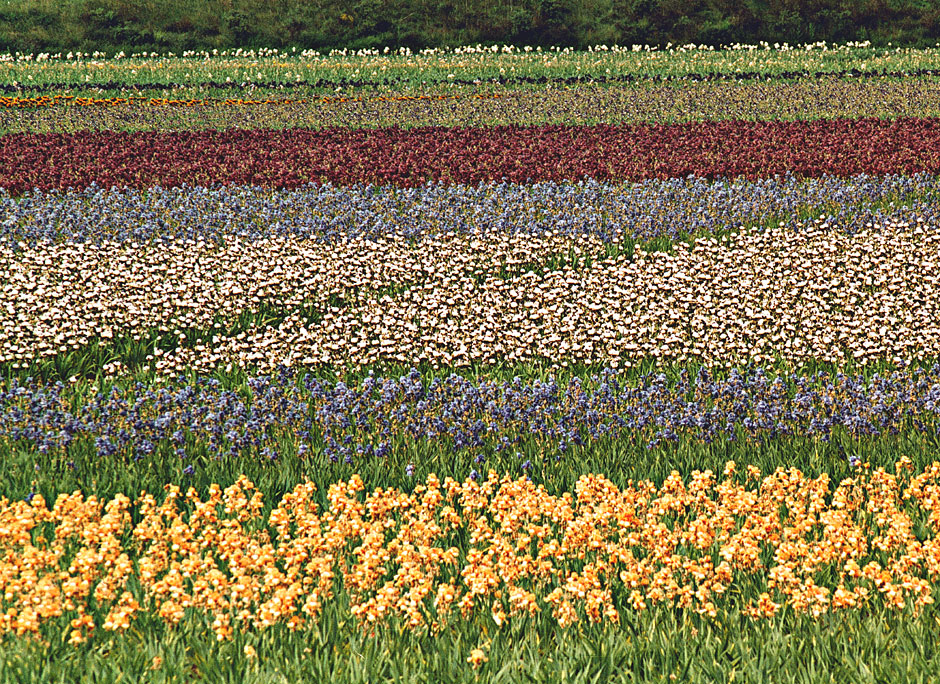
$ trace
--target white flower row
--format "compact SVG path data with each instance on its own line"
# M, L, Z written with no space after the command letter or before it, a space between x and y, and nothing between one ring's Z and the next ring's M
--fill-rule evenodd
M276 48L243 48L203 50L185 50L180 53L136 52L129 54L121 51L108 58L107 53L100 51L87 52L77 51L51 53L45 52L31 53L17 52L0 54L0 62L33 62L142 59L152 58L177 59L209 59L215 57L237 57L255 59L294 57L309 58L325 56L319 51L294 47L289 50L280 50ZM784 52L801 51L847 51L870 48L870 41L850 41L843 44L828 44L824 41L791 46L787 43L770 43L762 41L756 44L736 43L717 47L692 43L678 46L668 43L665 47L635 44L627 46L613 45L589 46L586 52L630 53L659 51L663 52L718 51L731 52L760 50ZM569 47L553 46L544 48L536 46L488 45L477 44L450 48L428 48L417 50L417 54L425 56L481 54L506 54L551 53L574 54L580 52ZM409 57L416 53L408 47L386 47L382 48L352 50L346 49L334 49L325 54L329 57L364 57L386 55Z
M940 229L915 222L871 229L852 236L823 227L744 234L727 244L711 238L677 244L674 253L645 253L584 260L604 253L599 239L514 235L429 237L411 243L401 238L324 243L288 238L218 245L180 242L137 246L126 243L45 245L20 251L0 250L0 270L7 275L0 289L0 362L26 367L31 360L123 336L202 330L201 340L154 352L148 360L159 373L234 367L271 369L279 365L366 365L379 362L424 363L440 367L547 359L560 363L601 363L629 366L647 358L680 362L696 360L712 365L783 360L791 363L896 361L940 356ZM274 323L237 331L231 326L243 313L266 305L282 312Z

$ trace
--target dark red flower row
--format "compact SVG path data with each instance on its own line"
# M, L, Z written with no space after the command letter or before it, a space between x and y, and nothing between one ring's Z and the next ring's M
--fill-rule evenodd
M43 189L88 186L93 180L102 186L124 185L135 186L228 183L288 187L314 182L416 185L431 181L473 183L504 178L511 181L576 179L583 178L636 180L690 175L763 177L790 172L802 176L940 172L940 119L868 119L791 122L712 122L669 125L641 125L573 127L558 126L474 128L237 130L182 132L94 132L75 134L19 134L0 136L0 185L16 193L35 187Z

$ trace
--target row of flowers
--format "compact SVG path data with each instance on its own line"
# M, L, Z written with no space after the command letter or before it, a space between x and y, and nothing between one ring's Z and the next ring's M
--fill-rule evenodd
M491 47L447 52L429 50L380 53L339 51L326 55L298 52L265 55L246 51L208 56L150 55L117 59L97 58L32 59L26 54L0 60L0 81L15 85L57 82L188 83L230 79L234 82L336 81L405 82L411 83L522 77L574 77L586 75L602 77L637 76L683 77L692 74L755 72L761 74L836 72L912 72L938 69L939 49L873 49L864 45L794 50L787 46L763 49L678 49L656 50L644 45L628 49L577 51L569 49L525 49L516 51Z
M289 56L304 58L321 57L321 52L314 50L302 50L298 53L296 47L288 51L275 48L239 48L204 50L185 50L178 55L180 59L227 57L258 58L285 58ZM762 42L755 44L736 44L721 46L722 51L813 51L849 53L854 50L871 47L870 41L849 41L843 44L821 41L796 45ZM456 47L425 48L417 52L423 56L474 54L525 54L544 51L542 47L476 44ZM0 62L43 62L63 60L95 60L108 58L106 53L98 51L91 52L73 51L66 53L23 53L18 51L14 53L0 54ZM328 57L373 57L383 55L410 56L415 53L410 47L386 48L330 49ZM661 47L654 45L621 46L614 44L589 46L586 53L629 53L659 51ZM117 61L127 59L131 60L161 57L170 58L177 57L176 53L139 52L128 55L122 50L109 58ZM666 52L715 51L713 46L689 44L674 47L671 41L665 48ZM545 52L570 54L573 50L559 46L546 47Z
M244 392L226 389L210 378L131 386L88 395L75 405L73 392L61 384L11 383L0 390L0 444L6 449L70 463L83 459L147 469L154 458L174 458L183 469L201 467L195 454L206 453L211 458L278 458L283 451L314 459L318 467L340 462L357 465L390 456L392 452L460 454L459 473L479 468L491 458L505 456L524 472L534 465L521 453L537 443L547 461L570 463L570 451L582 446L594 451L620 439L646 449L681 440L703 443L739 441L770 442L794 437L830 441L838 430L857 442L885 435L920 436L932 445L940 432L940 366L868 377L824 373L770 377L759 369L716 377L703 370L691 375L684 370L674 382L655 372L632 379L607 369L598 377L568 380L469 380L456 375L428 381L415 371L397 378L368 375L359 383L332 382L283 368L273 375L248 378ZM406 475L427 470L428 464L417 462Z
M866 83L855 80L829 80L786 82L766 81L750 84L707 83L678 88L666 85L623 87L587 86L518 90L503 90L487 86L450 90L438 95L404 95L390 92L328 97L302 91L289 98L277 90L255 91L238 99L211 98L202 90L175 91L173 100L135 96L59 99L52 95L33 98L0 98L0 106L10 107L0 126L0 132L71 132L83 130L181 130L247 128L337 128L443 126L480 127L497 125L667 123L720 120L786 120L935 117L940 114L940 82L910 79ZM263 108L234 105L266 104Z
M940 224L940 177L920 173L913 176L865 176L801 179L790 175L759 180L710 180L694 177L616 184L588 180L575 183L544 182L529 184L489 183L471 186L431 184L415 188L355 186L311 185L291 190L275 190L246 186L149 188L145 191L105 189L94 185L81 190L30 192L16 198L0 190L0 240L14 250L27 246L40 250L43 244L200 240L220 244L235 238L247 241L282 238L331 242L357 238L419 238L423 236L510 234L599 238L606 246L664 238L674 240L689 236L716 236L771 223L795 232L805 231L807 225L820 224L848 233L891 223Z
M77 97L73 95L62 95L31 97L0 97L0 108L41 108L67 106L82 107L102 106L109 107L134 104L155 107L195 107L261 105L284 105L314 103L325 104L355 102L397 102L454 100L462 96L454 94L416 95L396 95L364 97L327 97L290 99L214 98L162 98L133 96L97 98L89 97ZM477 99L499 97L499 95L478 94L469 96Z
M9 161L0 172L0 185L15 193L37 188L85 187L94 182L106 186L172 186L216 183L292 187L311 182L396 184L414 186L433 180L455 183L474 183L503 179L518 181L579 179L583 178L635 180L693 175L759 178L789 172L802 176L940 172L940 119L904 119L889 121L877 119L770 122L726 121L670 125L506 126L487 128L338 129L244 130L181 132L94 132L75 134L11 134L0 136L0 157Z
M932 224L916 221L864 228L851 235L826 225L745 231L728 239L703 238L674 244L673 252L612 249L601 236L501 232L347 239L328 242L285 236L253 240L231 238L220 244L197 239L139 244L132 242L37 244L33 247L0 247L0 269L7 277L0 294L0 361L25 371L35 360L94 346L105 351L120 340L151 340L146 368L163 375L237 368L269 370L281 365L349 367L385 363L426 363L434 368L547 360L560 364L601 363L629 367L643 361L674 362L698 361L710 366L784 361L794 364L916 360L940 356L940 234ZM114 373L126 371L119 360L103 370Z
M556 75L491 75L483 79L476 77L456 77L452 74L441 80L432 81L432 86L477 86L483 84L507 86L522 85L544 85L550 87L579 86L594 84L622 85L632 84L680 83L686 86L694 84L725 81L736 82L758 81L777 82L817 80L833 80L876 79L881 80L912 79L921 84L929 84L929 78L940 75L940 68L906 69L902 71L875 70L854 68L841 70L791 71L764 72L750 71L687 73L674 75L622 73L613 76L609 71L562 76ZM257 80L233 81L230 76L224 81L196 79L176 82L163 79L151 82L115 80L90 82L86 80L50 82L0 83L0 92L13 93L93 90L99 92L115 91L128 92L159 90L201 89L217 90L250 88L254 90L313 89L346 89L412 87L416 85L410 76L384 76L376 78L323 77L311 80L298 75L286 80L270 81ZM421 85L428 86L426 79Z
M360 627L370 629L394 617L410 629L442 630L453 619L489 614L497 629L518 618L548 616L564 629L580 621L617 623L624 611L641 611L662 603L713 617L731 607L759 619L786 610L817 616L843 610L920 608L932 603L940 570L940 539L937 528L940 463L915 474L909 460L901 458L893 475L880 469L834 484L825 473L812 479L795 468L763 475L750 465L742 473L729 461L721 478L709 471L670 475L659 488L648 481L619 487L601 475L582 475L572 492L555 495L527 480L496 476L461 482L430 476L410 493L381 487L369 492L359 477L331 485L322 506L312 483L297 484L265 517L263 495L244 477L225 489L213 484L205 497L169 485L162 502L144 492L135 503L121 494L106 502L77 493L60 495L50 508L39 494L27 502L0 500L0 633L41 634L45 623L70 624L69 643L83 643L97 630L126 631L142 613L177 625L189 613L207 615L219 640L231 638L236 630L262 629L281 623L296 629L317 618L326 606L340 600Z

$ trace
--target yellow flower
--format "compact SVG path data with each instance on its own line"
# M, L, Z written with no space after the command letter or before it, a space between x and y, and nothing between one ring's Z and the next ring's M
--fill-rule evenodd
M479 667L483 663L489 661L482 649L478 648L471 651L470 655L466 660L475 668Z

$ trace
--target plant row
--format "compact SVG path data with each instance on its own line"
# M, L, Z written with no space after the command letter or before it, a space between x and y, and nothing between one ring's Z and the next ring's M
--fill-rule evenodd
M532 184L490 183L469 186L430 184L415 188L356 186L311 185L291 190L275 190L246 186L151 188L142 191L109 189L93 186L80 190L29 192L16 199L0 190L0 241L15 251L27 247L39 250L47 243L119 243L187 240L221 244L236 238L247 241L281 238L329 242L357 239L373 240L454 235L488 236L509 234L597 238L604 244L603 251L627 250L631 242L669 252L671 242L696 237L727 237L739 231L773 226L801 233L809 224L825 224L833 230L851 234L868 227L907 222L934 225L940 221L937 211L940 181L936 175L797 178L789 175L753 181L693 177L615 184L587 180L574 183L537 182Z
M228 483L246 473L267 493L280 493L306 478L323 487L357 472L372 487L411 487L429 471L464 479L490 469L527 476L556 492L572 486L580 474L603 472L620 486L640 478L662 483L673 470L720 468L729 458L770 470L783 466L846 477L864 462L887 467L903 452L920 468L934 459L938 443L938 370L934 367L850 377L829 373L770 377L759 371L731 372L724 377L682 369L673 381L658 374L573 374L566 380L477 379L410 373L395 377L364 375L361 380L330 381L281 369L276 375L221 382L212 378L93 386L27 383L6 385L0 398L5 495L18 498L40 493L49 498L77 488L100 497L177 483L204 493L212 482Z
M396 378L366 374L360 382L331 381L281 368L276 375L250 377L242 384L229 387L209 378L70 389L61 383L11 382L0 393L0 423L3 449L60 468L112 467L145 471L161 461L175 462L190 475L212 460L246 461L299 457L322 469L341 463L361 468L370 463L397 463L407 476L428 471L436 454L452 454L454 474L465 474L495 459L504 468L542 474L553 468L570 469L580 457L598 466L594 452L629 446L654 454L659 446L738 443L755 446L806 439L833 445L848 466L861 462L853 450L880 437L905 437L928 451L940 434L940 368L934 366L855 376L829 372L770 376L762 370L732 371L725 376L683 368L672 382L662 373L629 375L608 369L587 378L574 374L567 380L470 380L458 375L425 378L415 370Z
M877 79L906 80L940 76L940 68L927 68L899 71L853 69L837 71L788 71L773 73L751 71L691 73L678 75L640 74L629 73L612 76L607 73L590 73L567 76L506 76L502 74L486 78L485 83L503 86L525 85L555 87L607 84L612 85L672 83L683 85L721 81L788 81ZM130 83L123 81L91 82L80 81L7 83L0 83L0 92L13 94L63 91L130 92L156 90L200 89L207 90L236 90L331 89L394 89L416 85L412 78L394 77L373 80L336 77L311 80L298 79L262 82L257 81L239 82L228 81L136 82ZM435 82L422 81L422 85L479 86L485 81L479 78L459 78L448 77Z
M90 130L159 131L217 129L354 128L474 127L555 124L576 125L648 123L668 124L699 121L732 120L766 121L877 118L930 118L940 115L940 88L936 81L896 80L871 83L827 80L791 83L763 82L744 85L709 83L680 88L670 86L603 87L583 85L575 88L505 91L479 88L446 90L436 95L406 95L392 93L355 97L351 95L330 97L311 95L290 99L275 91L256 92L241 99L211 98L201 92L174 92L171 98L121 97L73 98L69 96L44 96L36 98L3 98L11 108L0 124L0 133L65 133Z
M70 106L77 107L112 107L135 104L154 107L193 107L303 104L310 101L306 99L270 99L236 98L219 99L195 98L118 97L94 98L60 94L52 96L28 97L0 97L0 108L12 108L16 109L60 107ZM457 99L457 95L398 95L394 96L377 96L368 100L385 101L401 101L444 100ZM322 104L353 102L363 101L367 98L355 97L319 97L316 102Z
M816 74L852 77L868 74L930 75L940 68L940 49L874 48L865 45L839 46L812 45L803 47L758 45L729 49L685 47L661 50L644 45L633 49L599 47L590 51L533 48L525 49L489 46L448 51L337 51L324 56L313 51L263 54L248 50L225 54L161 55L153 54L109 59L101 55L64 55L52 60L48 54L8 56L0 61L0 83L17 87L93 83L111 87L159 84L164 87L205 83L257 84L261 86L299 81L321 87L417 86L426 83L468 82L547 83L560 79L680 78L752 76L802 78Z
M280 365L337 368L414 363L439 368L547 361L557 364L609 364L628 368L652 359L660 363L698 362L717 367L749 363L830 364L897 362L940 357L939 234L932 225L917 221L863 228L853 235L815 222L796 232L785 227L744 231L729 241L706 237L674 244L672 252L609 249L599 236L498 232L487 236L450 234L327 242L283 236L256 240L230 239L220 244L191 239L142 245L132 242L39 244L29 248L0 248L0 268L8 276L0 295L0 361L13 371L32 372L37 362L81 368L92 377L144 369L163 375L236 369L269 371Z
M474 183L503 179L516 182L591 178L633 180L694 175L760 178L788 172L804 176L940 172L940 124L937 119L861 120L797 122L752 122L730 121L670 125L576 126L381 129L373 130L326 129L172 132L95 132L72 134L12 134L0 136L0 156L11 161L0 173L0 185L15 194L30 190L89 186L93 181L103 186L206 185L214 183L293 187L311 182L392 184L414 186L429 182Z
M915 614L933 603L940 566L936 521L939 463L916 472L908 459L900 458L892 473L866 469L835 484L825 473L812 479L794 467L763 474L758 468L727 463L721 477L709 470L670 475L659 487L646 480L620 488L601 475L580 476L573 491L553 495L525 478L474 475L463 481L430 475L409 494L393 488L368 491L359 476L330 486L323 506L312 483L297 484L265 515L264 495L244 476L226 488L214 484L206 497L170 484L161 500L144 491L134 503L122 493L106 501L76 493L59 495L51 507L38 494L23 501L0 500L5 555L0 562L0 631L21 635L70 628L68 644L81 645L98 630L121 632L131 629L140 614L151 613L173 626L192 613L206 613L219 640L232 639L236 631L263 630L280 623L297 630L340 596L357 627L371 631L392 619L404 629L441 632L453 621L485 611L499 630L515 620L551 618L562 630L582 622L619 624L622 614L663 603L714 619L728 606L756 619L773 617L782 609L817 617L831 611L911 608Z

